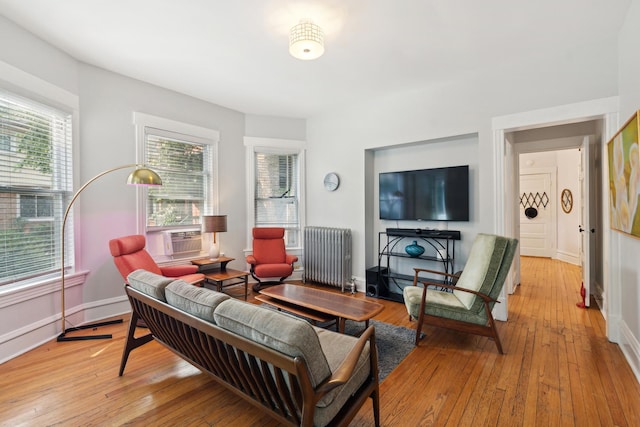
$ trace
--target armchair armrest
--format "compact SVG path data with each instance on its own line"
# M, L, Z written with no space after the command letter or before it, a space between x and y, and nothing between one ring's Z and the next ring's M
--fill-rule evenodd
M370 357L375 357L374 352L376 351L375 342L375 329L373 326L369 326L359 338L355 345L336 370L324 383L319 386L317 390L319 398L334 388L344 384L350 379L367 342L369 341Z
M177 277L197 273L198 271L198 266L194 265L178 265L174 266L168 266L160 267L163 276L168 277Z
M485 303L494 302L500 303L500 301L492 298L487 295L480 292L460 287L438 283L426 281L420 282L424 285L423 298L425 300L427 286L430 285L438 286L439 288L452 289L450 290L461 291L471 293L482 298Z
M246 262L251 265L255 265L257 261L253 255L247 255L246 258Z
M294 255L286 254L285 263L292 265L294 262L298 261L298 257Z

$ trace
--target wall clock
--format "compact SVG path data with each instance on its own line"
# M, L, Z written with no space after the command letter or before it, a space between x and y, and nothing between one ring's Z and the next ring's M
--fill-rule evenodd
M334 191L339 187L340 181L339 177L336 173L332 172L325 174L324 181L324 186L327 191Z

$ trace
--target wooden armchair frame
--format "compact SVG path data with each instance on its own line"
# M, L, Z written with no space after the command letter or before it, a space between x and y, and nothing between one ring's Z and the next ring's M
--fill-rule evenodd
M423 285L422 299L420 307L420 313L416 330L416 336L415 345L418 346L421 332L425 319L431 325L459 331L493 338L500 354L504 354L501 343L495 324L490 303L501 302L486 295L480 292L433 281L419 279L419 273L424 272L445 276L455 280L459 276L434 270L414 268L415 272L413 285L417 287L418 281ZM482 325L425 314L425 308L427 293L427 289L429 285L436 286L440 288L467 292L475 295L483 300L485 312L488 320L487 325Z
M403 293L410 318L417 318L416 339L416 347L418 344L424 323L431 325L492 338L500 354L504 354L492 310L503 287L509 273L518 243L518 239L480 233L476 236L463 272L454 274L434 270L415 268L413 286L406 287ZM440 300L429 301L429 285L452 292L454 294L436 294ZM419 278L420 273L428 273L445 278L444 282L432 278ZM420 292L413 287L421 283L424 289Z

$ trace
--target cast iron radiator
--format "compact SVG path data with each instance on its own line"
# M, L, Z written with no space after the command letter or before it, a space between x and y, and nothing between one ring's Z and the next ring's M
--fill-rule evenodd
M304 267L303 282L307 280L339 287L344 292L346 283L350 282L352 271L352 245L351 230L347 229L309 226L304 229Z

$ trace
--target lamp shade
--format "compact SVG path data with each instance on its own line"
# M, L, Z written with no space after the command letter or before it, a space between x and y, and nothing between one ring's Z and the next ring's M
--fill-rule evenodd
M290 29L289 44L289 51L292 56L298 59L305 60L312 60L318 58L324 54L324 34L322 30L319 26L308 20L302 20L301 22Z
M140 167L131 172L127 180L127 185L139 185L158 186L162 185L162 181L160 177L157 173L150 169L144 167Z
M211 232L215 233L216 232L227 232L227 215L210 215L208 216L203 216L203 231L206 233Z

